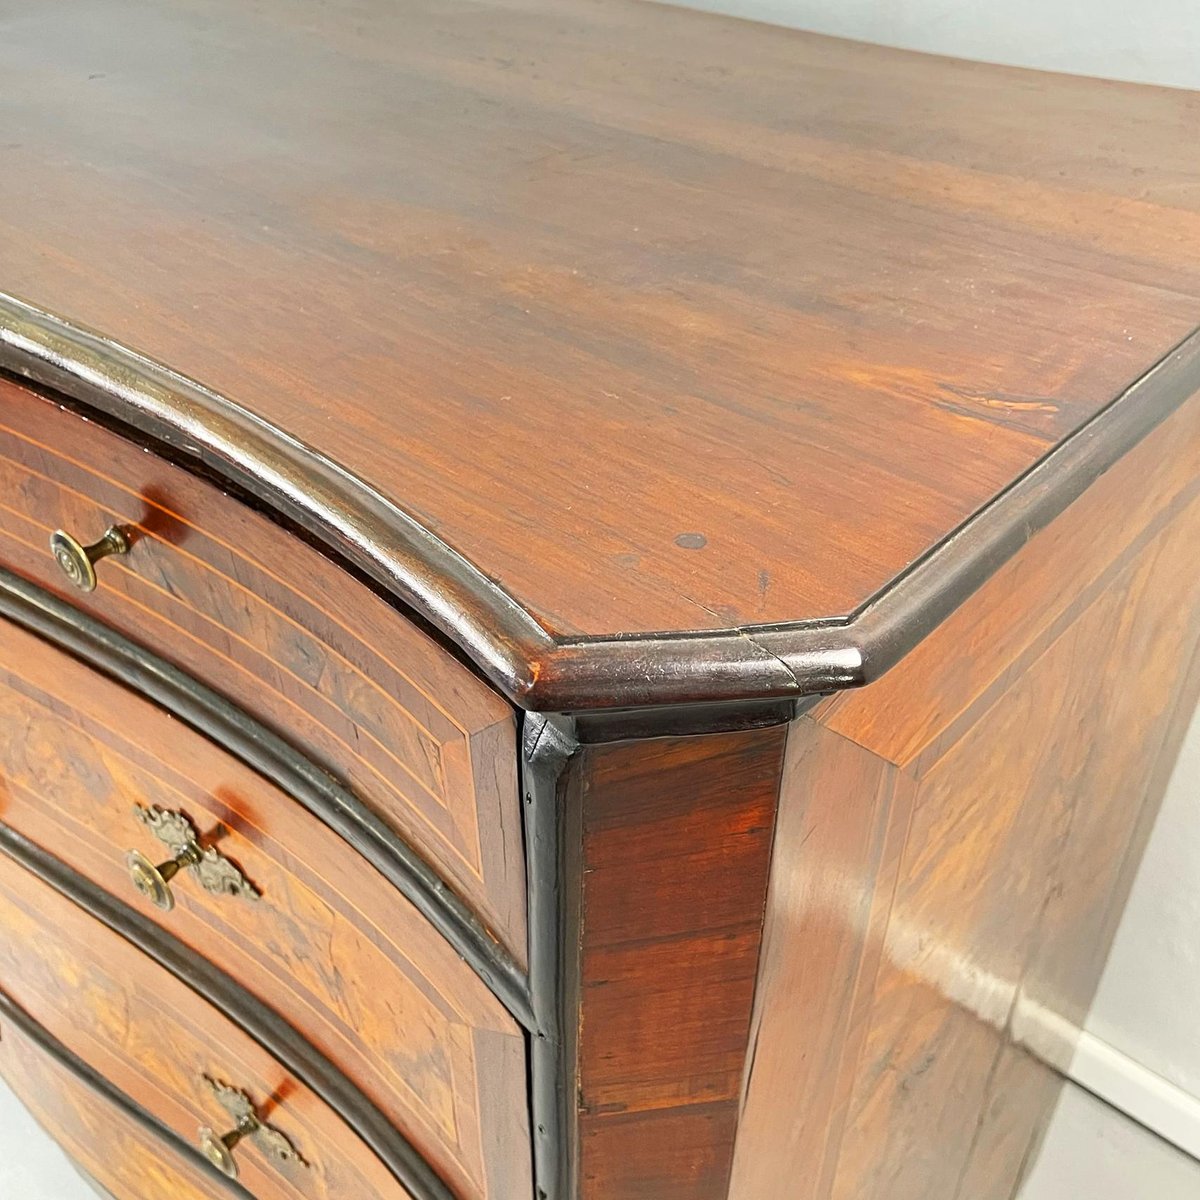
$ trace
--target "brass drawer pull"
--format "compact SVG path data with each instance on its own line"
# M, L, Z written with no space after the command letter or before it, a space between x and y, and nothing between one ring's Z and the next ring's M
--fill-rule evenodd
M227 1176L236 1179L238 1175L238 1166L233 1153L234 1149L244 1138L248 1138L270 1159L280 1165L298 1164L304 1168L308 1165L285 1134L262 1121L247 1093L204 1075L203 1080L213 1095L235 1122L233 1129L220 1135L208 1127L202 1127L199 1132L199 1147L207 1159Z
M135 805L134 814L150 831L174 853L174 858L156 865L138 850L128 850L125 861L132 883L139 892L165 912L174 908L174 897L169 885L171 880L181 869L188 868L206 891L214 894L236 896L257 900L261 894L234 864L212 847L203 847L193 822L183 813L155 806L151 808Z
M55 531L50 538L50 548L58 565L71 583L80 590L87 592L95 590L97 579L94 567L97 562L110 555L123 555L129 552L131 542L128 533L120 526L114 525L109 527L98 541L85 546L70 534L60 529Z

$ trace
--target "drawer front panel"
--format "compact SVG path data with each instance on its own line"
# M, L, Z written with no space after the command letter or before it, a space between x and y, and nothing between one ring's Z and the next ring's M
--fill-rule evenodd
M439 933L344 841L252 770L147 701L9 622L0 621L0 727L21 732L0 742L3 821L107 891L126 900L280 1013L357 1084L394 1122L460 1196L505 1198L530 1192L525 1042L512 1019ZM165 914L133 889L125 862L130 849L155 861L172 855L135 816L135 805L183 814L260 895L212 894L186 869L170 882L175 907Z
M258 1200L345 1200L351 1196L398 1200L410 1195L332 1109L223 1014L131 944L9 858L0 855L0 974L6 994L43 1028L120 1091L185 1140L195 1141L201 1126L223 1131L234 1124L205 1081L212 1080L244 1090L273 1128L286 1137L304 1161L274 1162L252 1141L236 1149L241 1181Z
M95 1184L117 1200L144 1200L145 1196L175 1200L250 1200L247 1191L218 1175L198 1157L108 1087L88 1077L87 1069L6 1001L0 1000L0 1074L37 1120Z
M519 961L525 958L525 896L517 783L515 717L504 701L380 598L305 542L218 488L13 382L0 379L0 562L101 619L189 672L291 740L352 788L432 863ZM85 596L72 587L49 554L49 535L59 527L88 542L115 523L131 531L130 552L97 563L98 588Z

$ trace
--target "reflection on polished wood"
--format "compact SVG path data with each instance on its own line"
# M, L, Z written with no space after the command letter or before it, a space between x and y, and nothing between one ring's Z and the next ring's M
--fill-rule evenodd
M1009 1200L1061 1082L1030 1050L1040 1012L1083 1020L1179 743L1200 691L1200 472L1200 399L1030 546L880 687L827 702L794 727L784 774L752 1052L731 1195L745 1200ZM1161 508L1123 502L1131 485L1157 457L1154 486L1169 496Z
M161 844L134 819L134 802L187 811L205 842L234 860L263 893L253 904L187 884L177 887L177 905L167 914L145 901L141 910L282 1012L349 1074L465 1196L505 1198L529 1189L524 1041L514 1022L444 939L349 846L268 782L143 699L7 622L0 621L0 727L22 730L22 737L0 740L0 818L109 892L137 904L126 877L125 854L131 843L152 854ZM499 1147L485 1158L483 1145Z
M105 582L85 600L87 609L190 672L302 746L306 754L353 784L357 794L440 869L517 959L524 958L524 878L521 858L507 849L520 843L512 712L487 688L371 592L325 558L260 515L185 472L0 377L0 559L9 568L72 602L78 595L46 547L54 527L92 528L118 517L134 544L123 559L104 562Z
M99 1088L77 1069L87 1067L68 1054L60 1043L48 1042L56 1053L48 1053L44 1030L35 1041L5 1006L0 1007L0 1074L47 1132L51 1134L95 1186L103 1188L105 1197L151 1197L161 1200L248 1200L248 1193L205 1170L205 1165L189 1152L185 1144L154 1124L124 1097L116 1096L109 1087Z
M247 1153L242 1166L247 1189L263 1200L333 1200L358 1195L400 1200L409 1196L373 1153L343 1124L338 1115L225 1016L131 945L5 856L0 856L0 969L8 996L51 1034L137 1104L190 1143L199 1127L223 1116L205 1085L205 1077L235 1078L271 1100L271 1121L289 1135L312 1168L281 1164Z
M629 634L714 631L750 690L789 686L772 647L736 635L744 626L836 620L907 581L908 569L1149 372L1200 325L1200 181L1188 138L1200 106L1188 92L1020 71L869 46L628 0L481 0L462 10L429 0L309 7L299 21L291 4L183 3L149 12L133 0L86 0L68 11L48 4L6 25L1 49L10 125L22 134L5 161L6 291L68 321L41 353L15 309L0 322L0 359L254 482L268 505L295 489L317 537L368 562L518 699L585 707L650 684L666 699L731 685L698 669L714 647L688 640L660 648L691 666L677 677L650 681ZM297 442L345 469L393 507L351 530L330 520L341 490ZM229 414L226 396L279 431L238 419L219 453L204 435ZM139 396L144 361L110 357L114 341L170 368ZM70 331L96 329L107 368ZM129 136L129 87L137 86L137 138ZM1194 353L1182 368L1193 388L1200 374ZM198 402L178 375L210 389Z
M356 0L355 4L78 0L0 15L0 850L0 985L112 1086L231 1167L265 1200L1011 1200L1059 1081L1037 1057L1040 1014L1076 1021L1087 1006L1200 679L1200 159L1200 95L937 59L626 0ZM131 1133L138 1174L106 1176L120 1200L166 1181ZM243 892L217 896L177 870L204 853ZM237 1139L204 1078L243 1092L254 1110ZM132 813L178 813L172 860ZM91 1164L101 1127L63 1120L61 1134ZM250 1120L275 1128L295 1151L268 1163ZM128 888L128 852L148 900Z
M1069 1028L1085 1014L1187 722L1200 694L1200 393L1027 545L915 653L875 686L822 701L792 721L769 706L692 715L692 724L744 729L687 735L665 718L575 718L575 752L530 758L555 772L566 854L565 1039L578 1102L566 1115L567 1179L588 1200L1009 1200L1037 1143L1062 1081L1037 1055L1047 1015ZM747 964L756 966L753 1006L744 980Z

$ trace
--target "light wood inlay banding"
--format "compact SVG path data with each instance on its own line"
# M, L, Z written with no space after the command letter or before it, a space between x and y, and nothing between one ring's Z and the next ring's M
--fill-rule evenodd
M269 1109L272 1122L291 1139L310 1166L280 1167L268 1163L250 1146L240 1156L241 1176L250 1192L261 1200L336 1200L357 1195L399 1200L410 1195L327 1105L225 1016L131 945L6 856L0 856L0 965L7 994L51 1034L124 1093L185 1140L194 1139L198 1126L227 1122L227 1115L204 1090L203 1075L238 1083Z
M283 734L351 787L439 870L520 963L525 962L524 871L521 858L513 712L499 697L364 586L314 549L220 490L11 382L0 380L0 552L7 566L74 604L78 598L59 574L45 545L53 528L85 530L117 522L134 530L134 546L127 557L103 562L101 586L84 601L88 611L187 670Z
M0 818L106 890L141 910L280 1012L360 1086L464 1197L506 1197L528 1186L528 1128L525 1110L525 1048L518 1026L444 938L346 843L260 776L152 705L15 626L0 620L0 726L11 733L0 744ZM176 909L164 916L137 896L128 883L123 861L130 846L152 855L161 849L131 815L134 803L183 810L263 893L256 903L205 893L185 873L175 881ZM504 1145L506 1153L487 1155L493 1145Z

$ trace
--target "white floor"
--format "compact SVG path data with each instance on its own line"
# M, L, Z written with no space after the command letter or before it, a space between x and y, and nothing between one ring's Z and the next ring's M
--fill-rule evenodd
M1082 1090L1069 1086L1063 1093L1042 1150L1020 1194L1020 1200L1196 1200L1200 1195L1200 1164Z
M1083 1091L1072 1087L1064 1091L1050 1134L1018 1200L1196 1200L1200 1195L1200 1165ZM0 1082L0 1196L5 1200L96 1200L96 1194L83 1183L54 1144L41 1131L7 1089Z
M84 1183L63 1154L42 1130L6 1086L0 1080L0 1197L4 1200L97 1200L97 1194Z

